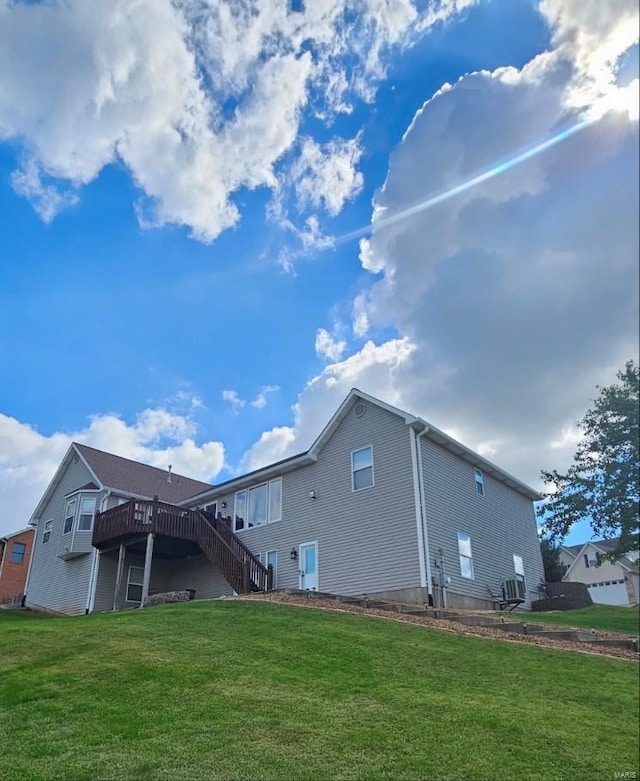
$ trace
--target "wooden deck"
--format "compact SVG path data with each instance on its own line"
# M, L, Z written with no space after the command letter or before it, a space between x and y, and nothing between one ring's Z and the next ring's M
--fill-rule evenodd
M209 560L218 567L227 581L237 593L272 590L273 584L273 571L271 567L265 567L231 530L230 521L219 516L214 520L209 520L202 511L182 508L155 499L150 501L132 500L95 516L92 544L100 550L136 539L141 535L154 534L195 543Z

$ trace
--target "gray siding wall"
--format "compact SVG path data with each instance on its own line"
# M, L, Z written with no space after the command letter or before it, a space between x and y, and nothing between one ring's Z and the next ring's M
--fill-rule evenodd
M35 539L33 558L27 591L27 605L41 606L47 609L70 614L81 614L85 612L93 557L90 553L66 561L59 558L58 554L61 547L65 505L65 495L87 484L93 478L79 459L67 468L53 494L41 513ZM45 522L53 518L52 531L49 542L44 545L42 541Z
M298 588L299 584L299 562L290 560L290 551L303 543L318 541L319 590L343 594L375 593L420 586L419 560L412 474L410 432L402 418L368 403L366 414L358 419L350 410L320 453L318 463L283 474L283 516L281 521L238 532L239 536L254 553L261 553L264 562L266 551L278 550L278 586ZM356 492L352 492L351 451L368 446L373 446L375 486ZM234 511L234 493L218 498L221 514L232 516ZM311 490L316 490L317 499L308 498ZM221 508L222 499L227 502L226 508Z
M432 574L436 571L433 566L439 549L443 549L446 575L452 577L449 594L484 599L489 598L488 587L497 592L502 580L515 577L513 555L521 555L524 565L528 608L543 572L533 504L529 499L484 473L484 496L478 495L475 487L474 466L429 440L421 438L426 513ZM457 536L458 532L469 534L471 541L475 578L471 580L461 577Z

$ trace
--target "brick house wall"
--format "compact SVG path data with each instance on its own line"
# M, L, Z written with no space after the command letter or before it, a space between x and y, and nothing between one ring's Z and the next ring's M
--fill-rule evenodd
M27 575L34 537L34 529L28 529L0 540L0 603L5 603L9 598L24 594Z

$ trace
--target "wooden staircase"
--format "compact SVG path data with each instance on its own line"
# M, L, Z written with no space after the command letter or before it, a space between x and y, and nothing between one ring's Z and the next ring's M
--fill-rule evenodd
M232 588L239 594L271 590L273 586L273 567L266 567L234 533L231 529L231 519L219 515L215 519L202 511L178 507L158 500L145 501L133 500L97 514L94 523L92 545L100 550L138 536L152 533L195 543L206 557L215 565Z

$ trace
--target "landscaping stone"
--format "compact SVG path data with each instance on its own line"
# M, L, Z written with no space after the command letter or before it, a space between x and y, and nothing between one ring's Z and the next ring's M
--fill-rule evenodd
M173 603L190 601L195 596L195 590L191 589L186 590L172 591L150 595L145 602L145 607Z

